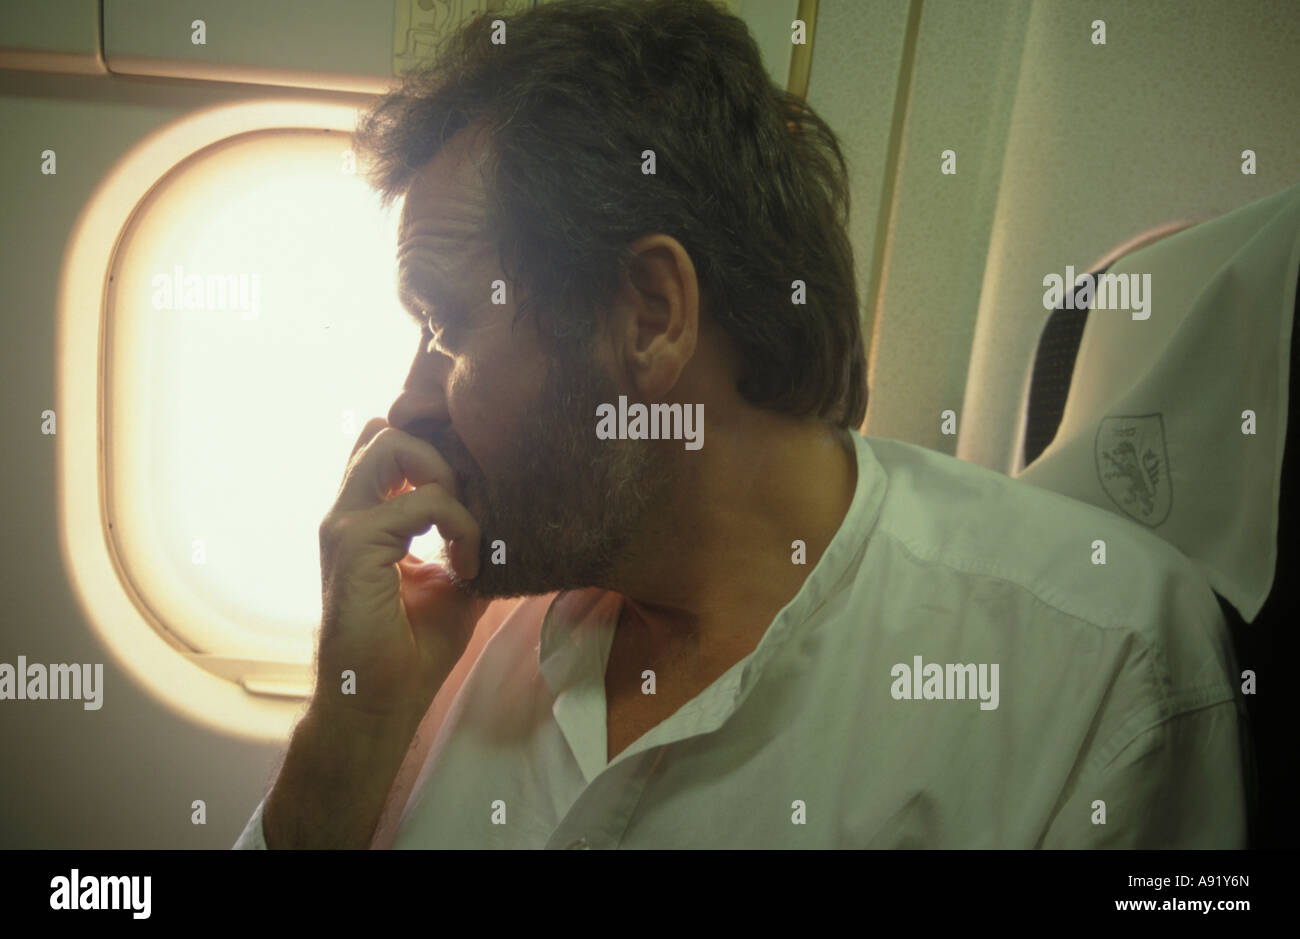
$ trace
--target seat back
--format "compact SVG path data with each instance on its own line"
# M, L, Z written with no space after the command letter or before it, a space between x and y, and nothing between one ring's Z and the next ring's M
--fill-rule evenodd
M1291 752L1277 674L1291 658L1278 648L1288 634L1282 620L1300 601L1289 573L1296 558L1296 476L1300 469L1300 377L1295 378L1300 340L1293 327L1300 286L1300 187L1293 188L1093 267L1092 274L1150 272L1158 292L1150 321L1140 322L1114 310L1082 309L1077 288L1075 309L1058 309L1047 318L1032 365L1025 402L1022 479L1129 517L1164 537L1203 569L1224 612L1241 676L1239 704L1247 717L1242 756L1253 795L1248 820L1252 847L1292 846L1299 812L1290 804L1287 766Z

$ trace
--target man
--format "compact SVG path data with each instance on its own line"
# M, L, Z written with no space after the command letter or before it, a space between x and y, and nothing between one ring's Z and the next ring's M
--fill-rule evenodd
M280 775L237 846L364 847L371 844L413 732L465 649L490 597L526 596L481 652L445 719L393 842L398 847L1241 847L1245 821L1238 719L1227 633L1209 586L1175 549L1126 520L916 446L859 436L866 405L865 364L847 219L846 169L833 133L810 111L772 86L743 24L704 2L553 4L506 19L504 34L485 18L462 31L434 67L379 104L358 131L386 199L405 194L398 250L401 293L426 333L389 419L367 425L321 533L324 599L316 695L292 738ZM434 525L448 542L447 565L424 565L408 554L410 538ZM355 694L341 693L343 671L355 674Z

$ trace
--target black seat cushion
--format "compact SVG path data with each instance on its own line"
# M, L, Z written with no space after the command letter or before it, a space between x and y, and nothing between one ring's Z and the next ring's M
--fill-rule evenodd
M1074 368L1089 313L1088 309L1078 309L1078 301L1084 287L1080 286L1075 289L1075 309L1059 308L1051 313L1041 335L1035 356L1027 406L1027 416L1024 441L1024 465L1030 465L1056 437L1068 397ZM1094 278L1108 270L1104 267L1091 272Z

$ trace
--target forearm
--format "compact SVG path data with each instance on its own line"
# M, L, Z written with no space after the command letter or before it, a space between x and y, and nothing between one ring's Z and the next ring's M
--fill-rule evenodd
M419 716L381 721L313 704L293 733L282 768L263 808L263 829L268 849L367 849L394 781L419 722Z

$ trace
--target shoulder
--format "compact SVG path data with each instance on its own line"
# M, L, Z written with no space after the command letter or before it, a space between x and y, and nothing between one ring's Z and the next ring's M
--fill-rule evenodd
M1223 685L1229 655L1226 625L1209 584L1200 570L1175 547L1137 523L1093 506L919 446L891 440L869 439L869 446L888 482L872 536L950 576L984 577L999 582L1003 591L1027 594L1063 615L1098 629L1129 633L1153 653L1156 672L1171 671L1177 681Z

